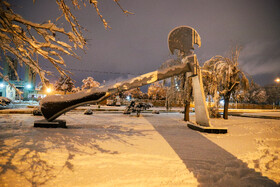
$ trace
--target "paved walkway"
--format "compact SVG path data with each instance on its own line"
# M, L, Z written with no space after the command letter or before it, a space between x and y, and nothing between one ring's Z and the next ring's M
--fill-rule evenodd
M279 127L276 120L270 120L234 117L229 120L213 119L213 125L220 127L229 127L229 134L203 134L188 128L183 120L183 114L177 113L167 113L156 115L149 113L142 114L138 117L132 115L96 113L92 115L85 115L80 111L71 111L59 118L67 121L68 129L50 129L33 127L34 120L42 119L42 116L34 116L27 114L0 114L0 186L103 186L203 186L276 186L280 181L279 176L274 174L279 173ZM255 140L263 136L262 141ZM194 120L194 114L190 118Z

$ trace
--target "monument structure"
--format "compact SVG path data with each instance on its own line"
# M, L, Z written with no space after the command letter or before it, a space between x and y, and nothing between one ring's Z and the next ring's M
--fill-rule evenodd
M193 51L194 49L194 44L201 45L201 38L195 29L187 26L181 26L173 29L168 36L168 43L170 51L173 55L176 50L182 58L182 64L144 74L126 81L120 82L110 86L105 86L97 88L93 88L73 94L65 95L54 95L48 96L41 100L40 105L40 109L46 120L35 121L33 126L37 127L49 125L65 126L65 121L55 120L62 114L79 106L87 104L95 104L117 93L125 91L142 86L171 77L189 72L188 76L192 78L192 83L196 117L196 124L188 122L188 126L193 129L205 132L216 133L226 133L228 129L220 129L212 127L209 120L209 116L205 100L202 79L200 67L196 56Z
M192 79L192 85L193 95L195 107L196 124L188 123L188 126L193 129L205 132L216 133L226 133L228 129L220 128L214 128L210 123L209 116L206 104L203 85L202 78L201 69L198 62L196 54L194 54L194 47L195 43L199 48L201 45L201 40L200 36L195 29L187 26L182 26L174 28L169 34L168 37L168 43L169 49L172 54L177 53L182 59L182 63L188 63L193 65L192 70L186 74L187 79L190 78Z

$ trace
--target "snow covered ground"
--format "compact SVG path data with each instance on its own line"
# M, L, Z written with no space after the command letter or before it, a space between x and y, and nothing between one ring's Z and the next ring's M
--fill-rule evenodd
M55 129L33 128L33 121L43 117L26 114L0 114L0 186L29 186L33 185L58 186L278 186L280 182L280 120L237 117L229 117L229 120L217 119L210 120L213 125L219 127L227 127L229 132L225 134L205 134L189 129L182 119L184 114L176 113L162 113L158 115L145 113L138 118L134 115L125 115L118 113L112 113L96 112L92 115L83 115L83 111L74 111L62 116L58 119L66 119L68 127L67 129ZM194 120L195 116L193 114L190 119Z

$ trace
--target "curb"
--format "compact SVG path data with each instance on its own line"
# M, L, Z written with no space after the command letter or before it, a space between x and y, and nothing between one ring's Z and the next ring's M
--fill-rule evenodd
M34 109L27 108L29 109L8 109L0 110L0 114L32 114L33 110Z
M280 120L280 117L276 116L269 116L255 115L249 115L241 114L237 114L231 113L233 114L229 114L227 115L234 116L243 117L254 118L269 119L273 119Z
M32 114L33 112L33 108L25 108L23 109L6 109L0 110L0 114ZM121 113L125 110L123 109L92 109L90 110L97 112L95 111L108 112L117 113ZM181 111L174 110L174 111L159 110L160 113L180 113ZM76 111L83 111L87 109L74 109L70 111L67 112ZM145 111L140 112L142 113L151 113L154 111L152 110L147 110Z

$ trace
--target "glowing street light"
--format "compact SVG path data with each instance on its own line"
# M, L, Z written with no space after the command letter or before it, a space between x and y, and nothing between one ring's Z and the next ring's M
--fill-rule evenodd
M27 89L31 89L32 88L31 84L27 84L26 87Z
M280 83L280 78L276 78L275 81L276 83Z
M52 89L51 88L47 88L46 91L47 93L51 93L52 91Z

